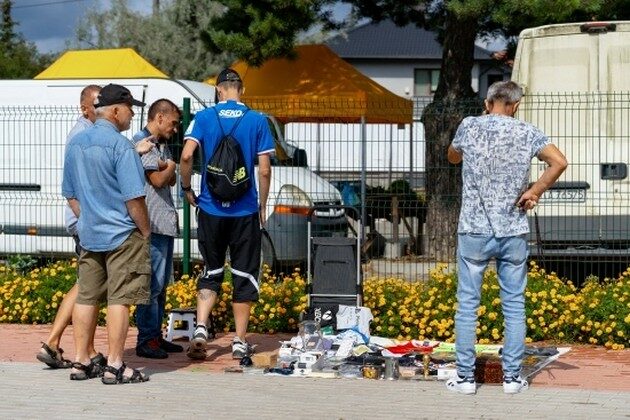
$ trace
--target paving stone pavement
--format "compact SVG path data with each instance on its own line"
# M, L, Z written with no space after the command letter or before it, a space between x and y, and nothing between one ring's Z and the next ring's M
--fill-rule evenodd
M183 353L172 354L165 360L140 359L134 353L136 330L132 327L126 343L125 360L133 367L141 368L152 377L148 383L105 386L98 379L81 382L69 381L69 370L52 370L34 360L41 341L46 339L50 326L0 324L0 419L146 418L277 419L346 419L387 418L432 419L436 418L535 419L630 419L630 350L611 351L595 346L573 346L571 351L545 368L533 378L531 388L521 395L505 395L499 385L481 385L476 396L456 395L446 390L443 382L403 381L381 381L342 379L289 378L246 374L223 373L223 368L238 364L231 357L229 345L233 334L222 334L209 345L208 359L198 362L190 361ZM257 352L270 352L278 349L278 341L288 336L283 334L271 335L251 334L247 339L259 345ZM64 335L62 343L68 358L73 359L72 327ZM99 326L96 335L97 350L106 351L106 330Z
M388 418L431 419L447 417L451 418L518 419L630 419L630 393L622 391L608 392L566 389L533 388L519 395L504 395L500 386L481 386L475 396L455 395L446 390L443 382L401 381L385 381L270 377L250 374L229 374L186 371L153 372L148 383L105 386L97 379L80 382L69 381L67 370L52 371L35 363L4 363L0 364L0 396L0 417L9 419L142 418L282 419L349 419Z

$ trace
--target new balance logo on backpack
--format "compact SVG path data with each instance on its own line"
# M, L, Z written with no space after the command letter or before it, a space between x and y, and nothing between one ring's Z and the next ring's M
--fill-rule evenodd
M226 135L224 131L218 114L216 108L213 108L215 112L222 136L206 168L206 182L209 189L213 196L224 202L231 202L236 200L245 194L251 188L251 182L247 169L243 153L240 145L233 135L235 130L248 111L247 109L235 123L231 131Z

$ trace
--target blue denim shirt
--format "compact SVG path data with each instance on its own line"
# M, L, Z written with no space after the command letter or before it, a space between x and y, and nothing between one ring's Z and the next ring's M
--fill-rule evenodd
M136 227L127 210L126 201L145 195L144 188L145 179L142 165L132 143L118 131L114 124L104 119L98 119L92 128L88 128L77 134L67 146L65 156L62 187L62 195L67 198L76 198L80 205L80 216L77 226L81 247L90 251L99 252L114 250L122 244Z
M463 154L462 183L462 202L459 221L458 233L472 233L493 235L498 238L521 235L529 232L526 213L515 206L516 201L527 188L531 161L549 142L548 138L535 126L511 117L492 114L479 117L469 117L464 119L458 128L452 144L454 148Z
M77 226L78 218L74 214L69 205L66 205L64 215L65 221L65 225L68 232L73 236L78 236ZM83 116L80 116L76 123L68 134L66 140L66 145L70 142L72 138L82 131L93 126L93 122Z

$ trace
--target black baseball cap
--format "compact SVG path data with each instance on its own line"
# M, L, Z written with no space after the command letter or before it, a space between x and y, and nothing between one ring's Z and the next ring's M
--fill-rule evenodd
M219 85L220 83L228 81L233 82L239 82L243 83L238 73L234 70L230 68L225 68L227 69L222 70L217 77L216 81L216 85Z
M129 89L123 86L115 84L109 84L102 88L97 98L97 102L94 104L95 108L124 103L141 107L145 106L145 103L134 99Z

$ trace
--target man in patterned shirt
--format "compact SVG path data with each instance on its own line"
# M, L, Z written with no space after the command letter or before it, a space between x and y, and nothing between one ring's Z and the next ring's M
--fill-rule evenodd
M168 352L183 352L183 347L162 339L161 328L165 309L166 289L172 271L174 244L174 239L179 233L178 217L171 194L170 187L175 184L175 170L176 166L167 142L177 131L181 115L179 108L168 99L158 99L149 108L147 126L132 138L137 142L147 138L152 138L157 146L141 158L147 181L145 185L146 199L151 229L151 242L150 249L152 270L149 303L137 306L136 319L138 331L136 354L141 357L160 359L168 358Z
M457 369L457 376L447 381L447 389L464 394L473 394L477 391L474 374L477 313L480 302L480 293L483 274L491 258L495 257L501 291L500 295L505 322L504 343L502 354L502 365L504 374L503 387L505 393L517 393L527 389L528 383L520 376L526 336L524 293L527 271L527 249L526 236L529 231L526 211L535 207L540 197L558 178L566 168L567 162L564 156L539 129L532 125L514 118L522 96L522 90L514 81L496 82L489 88L485 104L488 115L464 118L448 150L448 161L454 164L462 163L462 201L458 230L458 288L457 292L458 308L455 316ZM528 187L530 162L533 156L549 164L538 180Z

